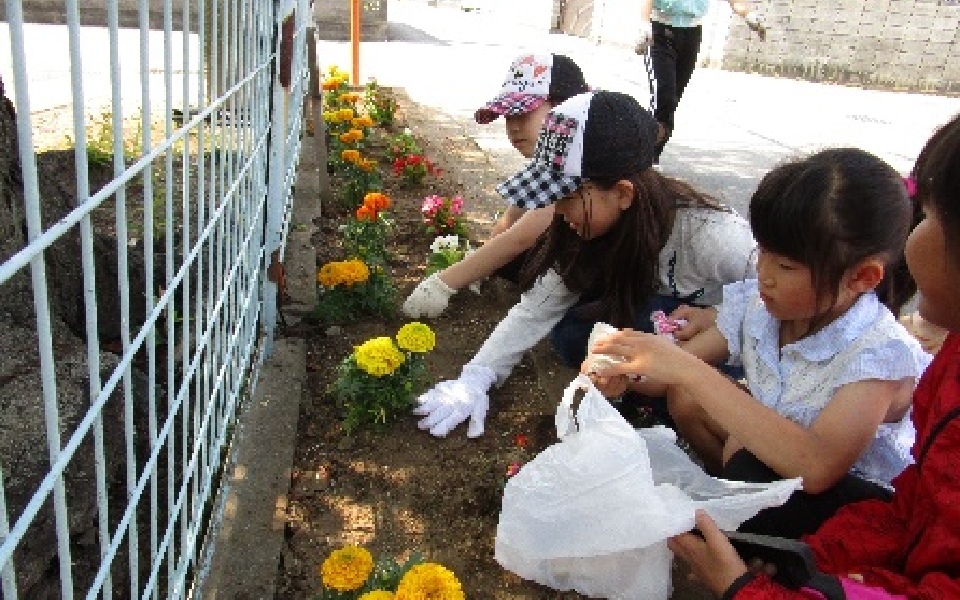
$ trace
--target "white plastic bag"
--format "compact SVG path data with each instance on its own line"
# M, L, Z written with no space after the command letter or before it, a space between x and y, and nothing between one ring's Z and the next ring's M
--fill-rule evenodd
M673 432L662 427L636 431L596 389L587 377L581 375L568 386L555 416L560 443L549 447L520 469L506 484L495 544L495 559L505 568L525 578L559 590L572 590L598 598L666 600L672 591L670 576L672 555L666 545L667 538L693 528L695 510L703 507L723 528L734 529L761 509L782 504L800 485L799 479L762 484L731 482L710 477L676 446ZM587 391L574 414L573 401L578 388Z

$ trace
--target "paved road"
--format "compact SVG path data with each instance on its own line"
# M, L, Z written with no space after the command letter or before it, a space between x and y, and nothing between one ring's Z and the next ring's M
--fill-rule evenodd
M678 110L676 131L662 158L663 172L686 179L743 210L760 176L784 158L826 146L853 145L872 151L905 173L932 130L960 111L960 99L908 93L865 90L702 68L696 71ZM381 83L405 87L413 100L433 107L460 121L507 174L523 163L506 141L500 121L481 127L472 122L472 112L495 92L510 61L520 52L530 51L566 53L579 63L593 86L633 94L646 105L650 96L640 58L625 49L594 45L587 40L560 34L549 34L511 23L505 10L465 12L451 6L428 7L422 0L390 0L389 42L364 42L361 48L361 81L375 76ZM349 43L322 41L317 45L321 67L335 64L348 70L351 65Z

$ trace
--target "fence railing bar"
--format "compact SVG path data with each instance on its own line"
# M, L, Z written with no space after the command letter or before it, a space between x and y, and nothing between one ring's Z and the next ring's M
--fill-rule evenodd
M23 54L13 51L14 85L17 113L18 149L20 156L28 241L36 239L42 230L39 201L39 190L36 157L32 150L33 144L26 67ZM57 387L52 340L52 330L43 254L30 259L34 305L37 323L38 353L40 357L42 393L45 418L49 423L51 416L56 419L57 403ZM12 48L22 48L24 44L22 6L18 0L5 0ZM11 558L13 547L19 538L10 545L11 549L7 556L0 558L4 576L4 590L12 590L15 598L16 590L15 581L8 581L7 577L15 572ZM60 474L50 479L50 489L56 482L58 490L62 490ZM4 547L14 537L11 529L4 537ZM60 444L58 429L54 432L57 448Z
M2 584L0 584L3 594L3 598L10 600L16 600L18 596L16 581L16 574L13 562L15 562L11 560L4 564L0 573L2 577ZM5 486L2 468L0 468L0 538L5 538L9 532L9 521L5 495Z

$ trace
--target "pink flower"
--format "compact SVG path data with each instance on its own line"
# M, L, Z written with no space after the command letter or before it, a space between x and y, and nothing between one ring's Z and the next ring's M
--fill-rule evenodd
M521 466L519 462L514 462L509 465L506 472L506 477L512 477L519 472Z
M456 214L460 214L463 208L463 202L462 197L456 196L451 202L451 212L456 215Z

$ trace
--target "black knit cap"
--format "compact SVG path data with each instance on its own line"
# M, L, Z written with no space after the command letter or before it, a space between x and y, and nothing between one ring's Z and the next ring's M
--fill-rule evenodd
M585 178L613 178L624 177L646 170L653 165L658 124L654 117L633 97L623 93L608 91L600 91L595 93L589 107L584 135L584 145L581 176Z
M575 95L588 91L588 87L581 69L572 59L564 55L554 54L553 58L552 71L548 99L556 105Z
M497 192L513 204L529 209L547 206L575 192L588 179L613 180L626 178L652 168L658 125L654 117L631 96L619 92L597 91L577 95L553 108L546 116L530 164L497 186Z

